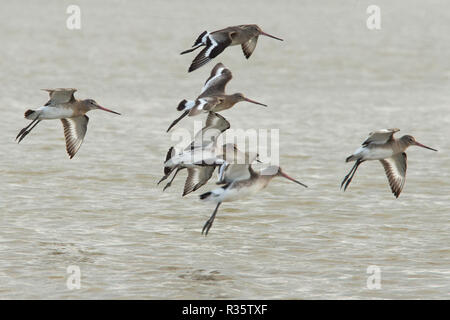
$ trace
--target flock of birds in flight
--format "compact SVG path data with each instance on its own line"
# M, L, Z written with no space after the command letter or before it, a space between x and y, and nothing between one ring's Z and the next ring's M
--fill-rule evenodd
M305 187L306 185L289 176L279 166L269 166L257 172L252 167L255 161L259 161L257 153L243 152L234 144L228 143L217 146L218 136L230 128L230 123L218 113L232 107L238 102L245 101L262 106L266 105L248 98L241 93L225 94L225 87L232 78L232 72L219 62L212 70L199 96L194 100L182 100L176 110L184 112L168 128L167 133L182 119L187 116L195 116L206 113L207 117L205 125L195 136L193 141L184 149L177 152L173 146L169 149L164 164L164 175L158 184L165 180L174 172L173 176L163 189L168 188L180 170L187 169L188 175L184 187L183 196L195 191L208 182L216 168L218 168L218 188L200 195L201 200L216 202L216 206L212 214L203 226L202 233L207 235L214 221L218 209L222 202L234 201L252 194L266 187L274 177L283 177ZM42 120L60 119L63 125L67 153L72 159L81 146L85 136L89 119L85 114L89 111L97 109L120 115L119 113L99 105L95 100L89 99L80 100L73 97L77 89L67 88L43 89L49 92L50 99L44 106L25 112L25 118L32 121L15 137L19 144ZM370 160L379 160L384 168L392 193L398 198L404 186L407 166L407 156L405 152L409 146L417 146L437 151L416 141L414 137L406 135L397 140L393 135L400 129L383 129L369 133L368 137L358 149L346 159L346 162L356 162L341 184L345 191L352 180L359 166L364 162ZM240 45L247 60L252 55L260 35L283 41L279 38L264 32L256 24L229 27L210 33L206 31L199 35L191 49L181 52L185 54L204 47L195 58L189 68L188 72L196 70L217 56L229 46Z

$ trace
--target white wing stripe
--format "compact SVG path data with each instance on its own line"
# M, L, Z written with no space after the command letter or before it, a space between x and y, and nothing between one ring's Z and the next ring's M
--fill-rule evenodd
M211 52L214 48L218 46L218 44L214 39L212 36L211 38L208 34L208 38L211 40L211 44L212 44L205 53L205 56L208 57L209 57Z
M201 42L202 40L202 43L206 45L207 37L209 37L209 33L208 32L203 36Z

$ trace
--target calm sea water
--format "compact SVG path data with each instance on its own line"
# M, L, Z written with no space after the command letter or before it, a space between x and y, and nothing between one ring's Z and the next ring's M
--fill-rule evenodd
M66 8L72 1L5 1L0 12L0 76L0 105L2 116L0 150L0 298L112 299L269 299L356 299L448 299L450 290L449 210L450 178L450 82L450 6L447 1L286 1L230 2L140 1L78 1L82 18L81 30L66 29ZM207 238L201 236L201 228L215 206L198 201L198 193L215 187L214 181L188 197L181 197L185 173L180 173L171 188L164 192L155 184L162 175L162 163L168 148L174 143L164 129L179 115L175 109L180 99L196 97L215 62L222 61L234 74L227 92L244 92L247 96L270 105L267 109L244 103L222 113L236 129L280 129L280 164L287 173L309 185L308 190L282 179L275 179L266 189L251 198L223 205ZM79 98L93 98L104 106L122 112L122 117L99 111L88 113L91 120L84 144L72 161L66 155L60 121L43 122L18 146L13 138L26 123L22 112L47 102L47 95L40 88L75 87ZM339 190L340 182L350 168L344 161L374 129L397 127L440 152L409 148L407 182L399 200L391 194L381 164L372 161L361 166L347 193ZM186 71L195 54L180 56L179 52L190 47L199 33L243 23L257 23L268 32L286 39L282 42L261 37L252 58L245 60L239 47L229 48L210 64L188 75ZM380 5L382 18L381 30L371 32L366 26L368 4ZM67 267L73 265L81 269L81 289L67 289ZM367 267L376 265L381 273L381 290L367 289ZM183 121L179 126L192 130L192 119Z

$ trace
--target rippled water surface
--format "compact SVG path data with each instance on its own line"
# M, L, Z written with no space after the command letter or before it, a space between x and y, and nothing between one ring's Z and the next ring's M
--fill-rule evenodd
M72 1L5 1L0 12L0 106L2 114L0 152L0 298L143 299L276 299L351 298L374 299L448 299L450 290L449 212L450 208L450 82L450 4L446 1L285 1L231 2L139 1L77 1L82 13L82 30L71 31L66 28L66 8ZM175 108L180 100L197 96L214 63L188 74L187 69L194 55L179 56L179 52L190 47L199 33L242 23L257 23L270 33L286 39L282 42L261 37L252 58L245 60L239 47L231 47L217 58L232 70L234 77L228 87L228 92L244 92L247 96L270 105L265 109L244 102L223 113L235 129L280 129L280 162L285 171L310 186L306 190L283 179L275 179L263 192L238 202L223 204L208 238L201 237L201 228L215 206L198 200L198 194L215 187L214 180L193 194L181 198L185 173L180 173L171 188L164 192L155 184L162 175L162 162L168 147L174 144L165 129L178 114ZM79 98L94 98L99 103L122 113L122 117L99 111L89 112L90 121L87 136L78 154L70 161L66 155L61 121L43 122L18 146L13 138L26 123L22 112L47 102L47 95L40 88L75 87ZM339 191L339 183L351 167L343 161L374 129L397 127L440 152L411 147L408 151L407 184L398 200L391 195L382 166L376 162L363 163L347 193ZM379 4L382 16L381 31L369 31L366 26L368 4ZM81 290L69 290L66 285L68 265L81 267ZM369 265L381 268L381 290L369 290L366 285ZM189 118L178 125L191 130L193 121Z

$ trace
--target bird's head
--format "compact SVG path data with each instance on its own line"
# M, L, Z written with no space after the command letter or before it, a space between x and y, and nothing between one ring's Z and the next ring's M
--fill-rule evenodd
M406 136L403 136L399 139L405 144L407 148L408 147L413 145L428 149L433 151L437 151L437 150L430 147L424 145L418 142L413 136L409 135L404 135Z
M248 25L247 28L253 33L257 33L257 34L266 36L280 41L283 41L283 39L277 37L267 33L262 30L258 25L254 24L250 25Z

